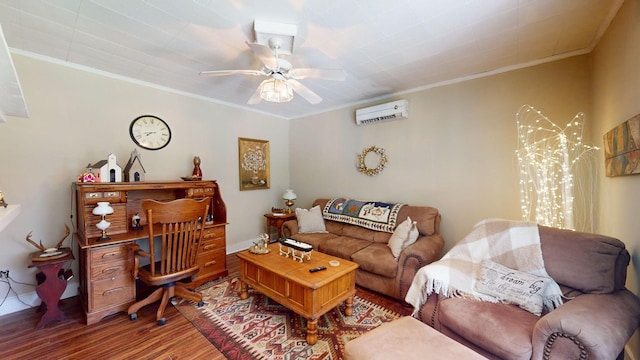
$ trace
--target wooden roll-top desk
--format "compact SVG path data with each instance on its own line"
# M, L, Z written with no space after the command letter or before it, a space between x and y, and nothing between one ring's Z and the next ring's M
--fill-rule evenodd
M192 284L196 286L210 280L228 275L226 267L226 240L225 229L227 222L226 208L216 181L204 180L200 181L92 183L75 183L77 208L77 235L79 251L79 294L86 317L86 323L91 324L99 321L104 317L127 309L136 299L136 283L133 277L133 255L130 245L136 241L148 238L146 217L141 208L143 199L170 200L181 198L200 198L209 197L211 200L209 221L203 221L205 225L203 239L198 257L200 270ZM110 240L98 241L103 233L95 226L102 218L92 213L97 203L107 201L114 210L113 214L107 215L106 219L112 225L106 230ZM137 212L140 217L141 230L133 230L132 218Z

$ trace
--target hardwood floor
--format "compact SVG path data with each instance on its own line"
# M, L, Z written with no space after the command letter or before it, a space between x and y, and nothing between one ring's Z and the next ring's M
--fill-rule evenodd
M206 359L219 360L226 359L203 335L172 306L168 306L165 312L167 323L163 326L158 326L154 317L158 306L149 305L140 310L136 321L131 321L125 313L119 313L92 325L84 325L84 317L78 297L72 297L62 301L61 309L67 317L65 321L54 322L39 330L34 329L42 314L34 309L29 309L6 315L0 317L0 359L180 359ZM227 267L230 274L239 273L239 262L234 253L227 256Z

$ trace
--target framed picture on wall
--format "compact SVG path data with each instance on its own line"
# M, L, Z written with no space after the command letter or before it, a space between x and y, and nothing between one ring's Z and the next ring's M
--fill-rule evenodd
M269 149L269 141L264 140L245 138L238 138L239 158L239 185L241 191L247 190L270 189L270 172Z
M640 114L639 114L612 129L604 135L605 172L606 176L610 177L626 175L640 174Z

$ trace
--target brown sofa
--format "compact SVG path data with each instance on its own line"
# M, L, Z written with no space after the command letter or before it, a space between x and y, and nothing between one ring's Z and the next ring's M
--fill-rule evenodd
M560 307L539 317L514 305L489 303L457 298L444 298L434 294L418 311L417 318L448 336L492 359L595 359L610 360L620 356L628 339L640 325L640 299L625 288L626 274L630 256L622 242L616 239L599 235L538 226L544 262L548 274L559 284L566 299Z
M405 205L400 209L397 219L398 224L405 220L408 216L417 223L419 235L415 243L403 250L396 261L388 245L391 233L371 230L358 226L325 219L324 221L327 233L299 233L297 221L293 220L285 222L282 229L283 236L311 244L315 250L355 262L360 265L356 273L356 283L361 286L392 297L403 300L417 270L431 262L437 260L444 245L444 240L439 234L440 215L437 209L430 207ZM330 199L317 199L312 205L323 207Z

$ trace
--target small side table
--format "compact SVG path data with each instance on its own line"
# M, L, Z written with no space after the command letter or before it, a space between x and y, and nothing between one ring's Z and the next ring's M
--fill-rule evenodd
M293 213L284 213L276 215L277 214L269 213L263 214L266 219L266 224L267 232L270 236L271 232L271 228L273 227L277 228L278 237L272 242L270 238L270 243L278 241L282 236L282 225L287 221L296 219L296 215L292 212Z
M59 277L60 270L66 261L74 259L72 251L68 248L60 248L63 252L62 256L44 260L39 259L40 252L32 253L32 261L28 268L36 267L44 275L44 279L36 288L36 292L46 307L46 311L37 325L36 329L42 328L52 321L58 320L59 321L65 320L65 316L58 306L59 301L67 286L67 280Z

